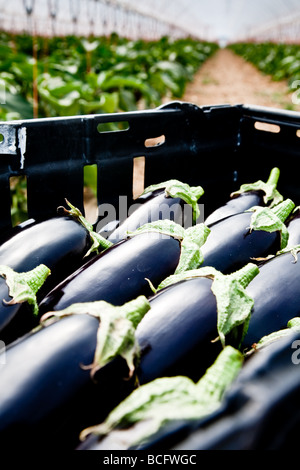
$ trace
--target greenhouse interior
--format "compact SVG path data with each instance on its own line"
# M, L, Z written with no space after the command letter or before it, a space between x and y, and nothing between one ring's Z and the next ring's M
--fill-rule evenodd
M300 0L151 0L0 0L0 193L2 212L0 219L0 417L1 450L35 452L55 452L97 450L103 465L201 464L200 450L284 450L297 446L300 417L300 189L298 174L300 151Z

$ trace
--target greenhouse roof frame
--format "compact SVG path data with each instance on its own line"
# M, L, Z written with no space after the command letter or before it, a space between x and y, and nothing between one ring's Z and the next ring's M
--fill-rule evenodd
M250 40L273 40L283 42L300 42L300 0L254 0L250 2L245 0L168 0L111 0L14 0L6 1L0 0L0 16L3 29L10 32L24 32L47 36L72 34L82 36L99 35L107 35L113 32L136 39L137 38L154 39L166 35L177 37L191 36L202 40L213 41L224 43Z

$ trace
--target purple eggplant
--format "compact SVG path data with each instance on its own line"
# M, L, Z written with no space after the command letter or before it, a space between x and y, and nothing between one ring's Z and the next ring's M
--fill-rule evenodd
M277 190L277 185L280 173L279 169L275 167L272 170L266 183L260 180L251 184L243 184L238 191L232 193L229 200L210 214L205 220L205 224L210 227L213 224L229 216L243 212L254 206L267 206L271 207L283 201L283 198Z
M41 264L45 265L49 268L51 273L47 278L37 293L38 302L57 284L82 265L84 258L92 244L91 238L87 229L73 217L67 216L59 216L43 221L28 225L0 246L0 265L5 265L19 273L31 271ZM0 277L0 337L4 342L9 342L30 329L38 323L38 316L34 316L30 307L26 303L10 305L4 302L10 300L9 291L5 279Z
M102 403L100 414L101 420L134 387L134 377L130 378L127 362L127 352L131 345L129 340L123 342L118 350L108 350L109 345L113 345L117 334L124 329L124 319L132 324L133 331L141 317L149 310L149 304L146 298L139 297L121 307L122 315L118 311L112 338L105 339L107 362L96 370L91 368L95 361L98 344L103 345L103 337L98 337L109 330L107 321L114 315L115 307L101 302L96 307L79 304L81 311L70 312L59 318L43 319L41 326L9 345L0 360L0 432L2 449L8 449L17 446L18 450L25 449L31 452L37 449L46 451L51 441L56 450L72 450L78 442L78 438L83 423L88 424L93 417L98 415L97 406ZM119 352L125 351L124 357ZM94 308L98 310L97 316Z
M180 375L188 376L195 381L201 376L221 351L223 346L223 340L214 341L220 336L219 325L222 309L213 289L214 269L199 268L201 269L188 271L180 277L172 276L169 279L174 277L175 281L160 288L154 296L149 299L151 309L138 325L136 332L136 337L141 349L141 359L136 373L141 384L146 383L158 377ZM258 267L253 263L249 263L232 275L224 276L224 285L231 278L238 280L242 286L237 295L243 299L243 290L258 274ZM244 320L241 323L237 322L226 335L226 343L236 347L240 344L243 334L243 328ZM250 304L249 313L252 309ZM242 303L239 308L242 310Z
M32 225L35 225L37 222L37 220L32 218L19 223L19 224L15 226L1 232L0 237L0 245L4 244L3 243L8 241L8 240L27 228Z
M83 430L80 437L86 445L79 447L80 450L128 449L137 448L153 444L153 441L157 440L159 435L164 434L169 427L174 428L183 422L195 422L213 415L222 405L225 393L232 388L233 384L240 372L244 361L243 355L237 350L227 345L196 383L187 377L183 376L165 377L157 379L136 389L108 415L105 421ZM95 442L90 436L98 437L99 443Z
M248 211L234 215L221 220L210 226L210 234L202 249L204 259L203 266L212 266L224 273L228 273L237 270L250 261L256 258L265 257L271 254L275 254L279 250L285 247L288 239L287 229L284 222L294 208L294 203L289 199L287 199L271 209L267 208L257 208L253 211ZM273 214L276 216L274 220L278 221L280 229L269 230L273 222ZM253 229L254 220L257 216L258 225ZM267 220L260 219L261 215L267 213Z
M300 270L300 264L294 251L289 251L279 254L259 264L259 273L255 279L247 286L247 291L254 300L254 306L246 335L243 341L242 347L246 350L249 349L263 337L278 330L285 328L289 320L300 315L300 298L299 294Z
M141 196L137 199L135 203L138 207L108 236L108 240L114 244L121 240L127 238L127 231L134 231L147 223L153 222L166 219L185 226L189 223L192 225L196 223L200 215L199 208L197 202L204 192L202 186L192 187L177 180L170 180L165 182L153 185L146 188ZM185 204L191 206L191 221L185 221Z
M112 246L93 258L52 290L41 302L39 306L41 312L45 313L50 310L60 310L76 302L84 302L96 300L104 300L115 305L120 305L139 295L148 296L152 294L147 278L155 285L158 285L164 278L175 272L184 253L182 240L178 239L178 233L168 234L155 231L146 224L139 229L146 228L145 233L139 233ZM199 224L192 228L194 232L199 234L201 240L200 245L204 242L209 231L203 224ZM172 226L175 230L179 229L182 237L187 233L182 227L169 221L161 221L161 225Z
M263 451L268 450L281 450L286 451L298 445L298 430L300 422L299 403L300 382L299 369L299 345L300 337L299 332L292 332L287 336L269 345L258 352L248 361L244 365L233 387L228 391L222 407L213 415L209 419L200 421L196 425L190 422L171 430L151 445L141 449L150 453L152 448L162 448L167 444L175 451L183 453L192 451L239 450Z
M293 212L289 218L287 220L286 224L289 235L289 238L287 246L288 248L292 248L292 247L300 244L300 209L298 206Z

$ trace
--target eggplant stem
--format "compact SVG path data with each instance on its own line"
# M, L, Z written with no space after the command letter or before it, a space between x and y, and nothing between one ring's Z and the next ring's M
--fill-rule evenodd
M285 221L292 211L294 209L295 205L291 199L286 199L281 203L276 206L272 209L273 213L283 222L285 222Z
M279 179L280 173L280 172L279 168L275 167L271 170L268 180L267 181L268 186L269 185L274 185L274 187L276 187Z
M246 288L249 284L259 272L259 269L257 265L253 263L249 263L243 267L239 270L234 273L231 274L232 278L235 278L241 284L243 288Z

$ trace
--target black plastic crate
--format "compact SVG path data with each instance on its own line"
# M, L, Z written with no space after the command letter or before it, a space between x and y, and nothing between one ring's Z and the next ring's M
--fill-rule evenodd
M125 113L93 115L6 122L0 123L0 192L1 204L0 231L11 228L10 177L20 175L27 176L28 204L28 218L42 219L55 215L58 206L65 204L65 197L84 212L84 166L97 164L98 170L98 204L112 204L118 210L119 196L126 196L130 205L133 193L133 173L134 159L143 156L145 160L145 186L174 178L193 185L200 185L206 190L200 201L206 215L227 200L231 192L239 188L241 184L261 179L266 181L272 168L276 166L281 170L278 188L285 198L290 198L299 206L300 190L297 171L300 152L300 113L267 108L241 105L227 105L198 107L189 103L173 102L152 110ZM294 399L290 404L298 403L299 379L290 373L294 382L287 382L281 405L273 415L275 423L278 414L285 415L287 400ZM295 420L289 419L293 413L289 405L282 438L284 446L289 433L293 433L299 423L299 412L295 411ZM99 124L127 122L127 129L113 132L99 132ZM256 425L258 438L255 444L259 447L260 430L269 432L257 414L253 419L252 436ZM164 135L164 142L153 146L146 146L147 140L156 138ZM235 443L235 434L227 447L247 447L247 443ZM210 435L204 437L206 448L214 448L216 441L208 442ZM272 448L278 442L272 434L267 446ZM222 443L228 438L227 429L220 437ZM164 446L164 438L169 439L168 435L162 437L162 445L158 438L157 447ZM244 389L236 388L237 402ZM243 436L247 442L248 437L246 427ZM266 380L262 384L268 387L270 383ZM231 426L241 424L239 420ZM220 411L220 421L224 418Z
M173 178L195 185L201 185L206 192L201 199L206 215L228 198L229 194L243 183L261 179L266 180L272 167L277 166L281 169L279 189L284 196L292 199L298 204L300 189L298 182L297 168L300 151L300 140L296 133L300 126L300 113L278 110L270 108L239 105L226 105L198 107L189 103L172 102L152 110L122 113L4 122L0 124L0 191L1 207L0 230L10 228L11 224L9 178L16 175L27 175L28 217L39 219L54 215L58 206L64 204L66 198L84 212L83 185L83 166L97 164L98 170L98 204L108 203L113 204L118 214L119 196L127 196L129 203L132 199L133 171L133 159L141 156L145 157L145 186ZM120 123L127 122L127 129L113 132L99 132L99 124L111 122ZM150 147L145 145L146 140L164 136L164 143ZM276 125L275 132L256 129L256 123Z

